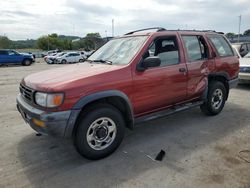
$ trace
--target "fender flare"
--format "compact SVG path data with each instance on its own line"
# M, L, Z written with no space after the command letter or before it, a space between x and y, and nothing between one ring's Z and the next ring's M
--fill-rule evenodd
M225 79L226 80L226 84L225 82L224 84L226 88L227 92L226 100L227 100L229 92L229 87L228 83L229 84L228 82L230 81L230 77L228 73L223 71L219 71L221 72L212 73L208 74L208 77L205 92L204 90L203 96L202 98L206 100L207 98L209 83L209 78L217 77L221 77Z
M88 104L97 100L109 97L119 97L124 100L125 104L126 114L126 118L127 126L129 129L133 129L134 128L134 124L133 111L132 105L127 95L124 93L118 90L107 90L105 91L104 91L93 93L89 95L85 96L78 100L78 102L73 106L72 110L65 133L65 137L70 137L72 134L78 117L82 109Z
M81 109L86 105L91 102L96 101L96 100L108 97L120 97L127 102L129 109L133 112L131 103L129 99L126 94L118 90L107 90L105 91L97 92L83 97L74 105L72 109Z
M224 77L228 82L230 79L230 77L228 73L223 71L219 71L221 72L211 73L207 76L210 77L214 77L219 76Z

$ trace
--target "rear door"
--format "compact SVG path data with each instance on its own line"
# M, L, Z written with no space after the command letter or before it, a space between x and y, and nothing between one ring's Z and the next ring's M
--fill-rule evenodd
M80 53L75 53L75 62L80 62L78 61L83 58L81 56Z
M214 64L214 60L213 58L209 58L209 53L210 55L208 44L204 37L201 35L182 35L183 45L184 43L187 64L188 74L187 95L188 99L192 99L199 98L205 89L207 85L207 81L208 69L209 64L213 65Z
M0 63L7 63L8 53L6 50L0 50Z
M74 62L74 58L73 53L69 53L67 56L67 62Z
M150 56L155 56L159 57L161 61L161 65L159 67L149 68L142 72L136 71L133 75L134 90L133 95L133 99L134 109L136 116L142 115L148 113L162 109L184 100L186 99L186 86L187 82L186 67L185 63L183 60L183 54L180 49L180 43L179 38L175 35L168 36L160 37L155 38L143 55L142 60Z

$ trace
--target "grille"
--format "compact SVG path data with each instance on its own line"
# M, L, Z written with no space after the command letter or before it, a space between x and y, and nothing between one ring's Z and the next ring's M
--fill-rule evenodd
M245 73L250 73L250 67L240 67L240 72Z
M21 84L20 85L20 92L23 98L27 99L27 100L32 102L33 98L33 93L32 89L29 88Z

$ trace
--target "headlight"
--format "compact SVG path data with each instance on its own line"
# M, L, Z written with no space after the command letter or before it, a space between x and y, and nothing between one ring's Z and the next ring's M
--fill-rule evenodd
M36 92L35 95L35 100L36 104L37 104L43 107L47 107L49 108L56 107L62 104L64 97L63 93L59 93L49 94L40 92Z

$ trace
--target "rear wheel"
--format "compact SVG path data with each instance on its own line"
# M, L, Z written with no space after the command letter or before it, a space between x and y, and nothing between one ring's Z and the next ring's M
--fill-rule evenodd
M94 107L83 116L79 123L78 127L76 131L75 140L75 144L76 148L81 155L89 159L95 160L98 159L103 158L109 155L115 151L120 144L124 136L125 129L125 125L123 117L119 110L110 105L105 104L101 104Z
M202 112L206 114L207 115L215 115L219 114L222 110L225 104L227 93L226 89L223 83L218 81L212 81L209 85L208 93L206 102L201 105L200 107Z
M32 61L28 59L24 59L22 63L22 65L26 66L30 66L32 62L30 62Z

